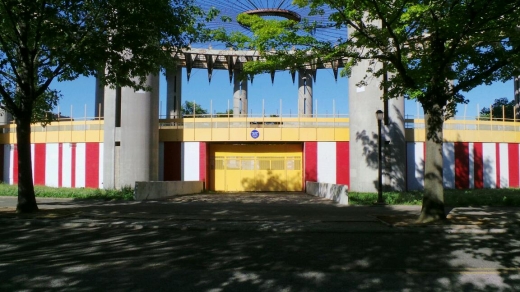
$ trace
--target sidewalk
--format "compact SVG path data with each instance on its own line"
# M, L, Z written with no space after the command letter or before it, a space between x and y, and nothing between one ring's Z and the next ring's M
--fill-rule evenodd
M51 225L76 228L81 227L144 228L166 228L176 230L258 231L283 232L414 232L477 233L501 233L518 232L520 225L520 208L501 208L491 207L457 208L448 210L448 221L430 225L423 225L414 223L420 213L420 206L341 206L327 200L300 193L244 193L240 194L200 194L174 197L167 200L138 202L132 201L103 201L37 198L40 212L33 214L19 214L15 213L16 197L0 197L0 225Z

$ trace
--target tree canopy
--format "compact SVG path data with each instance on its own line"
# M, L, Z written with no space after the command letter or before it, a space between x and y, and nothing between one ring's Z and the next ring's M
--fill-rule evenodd
M200 115L207 114L208 112L207 110L201 107L201 105L191 101L185 101L185 102L182 107L182 113L184 116Z
M19 160L18 211L27 212L38 210L35 201L31 167L30 134L30 123L40 120L56 105L60 94L49 86L53 81L73 80L81 75L98 77L104 84L134 87L144 89L144 77L149 73L158 72L162 65L167 67L173 63L172 55L192 42L202 39L207 31L203 26L204 20L214 17L214 10L206 14L197 7L193 0L48 0L0 0L0 87L1 107L12 115L16 123Z
M503 120L503 119L510 120L515 120L515 114L517 115L516 119L518 119L518 109L514 109L518 106L515 100L509 101L506 97L502 97L494 100L493 104L489 107L484 107L480 112L480 119L484 119Z
M349 75L352 67L364 60L372 60L364 78L389 76L381 79L381 87L386 89L384 99L403 97L420 101L425 113L426 138L425 184L422 213L418 221L426 222L445 218L443 189L442 128L445 119L453 115L457 104L467 102L464 93L482 84L489 84L498 80L506 80L518 73L520 45L520 33L518 27L520 15L520 0L493 1L483 0L462 1L452 0L393 0L389 1L371 0L294 0L296 4L309 7L312 14L323 14L329 10L335 11L328 16L334 28L348 28L348 34L343 38L327 41L319 40L312 34L321 23L267 20L255 15L241 15L241 22L248 24L253 33L251 38L235 34L226 35L223 40L238 47L249 47L260 51L265 60L246 64L245 69L251 73L265 72L288 69L295 70L304 63L327 62L341 58L348 60L342 75Z

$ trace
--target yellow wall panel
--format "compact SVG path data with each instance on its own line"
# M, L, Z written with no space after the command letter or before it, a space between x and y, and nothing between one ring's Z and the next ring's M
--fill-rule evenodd
M300 191L303 189L302 176L302 144L210 144L210 187L216 191Z

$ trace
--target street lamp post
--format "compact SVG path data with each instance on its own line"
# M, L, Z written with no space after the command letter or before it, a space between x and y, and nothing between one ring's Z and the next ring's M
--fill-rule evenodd
M381 132L381 127L382 121L384 117L384 112L380 110L376 110L376 116L378 123L378 193L377 204L384 204L384 201L382 195L382 151Z

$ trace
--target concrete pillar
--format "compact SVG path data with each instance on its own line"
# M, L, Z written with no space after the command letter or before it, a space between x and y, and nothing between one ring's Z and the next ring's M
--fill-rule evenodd
M101 95L99 100L103 100L104 113L107 113L104 117L104 134L103 149L104 147L103 156L103 189L114 189L119 188L118 181L115 174L119 175L116 155L118 152L120 143L119 134L119 125L116 125L116 112L119 108L118 103L118 98L120 98L121 89L113 89L105 86L104 89L100 94ZM98 101L98 93L96 87L96 101Z
M182 118L182 109L181 111L182 103L182 66L178 66L175 70L166 70L167 92L167 118L171 119L178 118Z
M4 110L0 110L0 125L6 125L11 123L12 119L12 115L6 111Z
M303 116L311 117L313 114L313 97L312 92L313 80L312 75L310 71L300 70L298 73L298 106L299 116L305 117Z
M96 79L95 98L95 102L94 106L95 110L95 117L98 118L100 117L104 117L104 98L105 88L97 78Z
M406 145L404 127L404 98L388 100L387 107L382 99L383 91L380 87L381 79L368 77L364 86L356 86L367 73L368 66L376 66L376 70L380 68L381 64L370 65L370 60L360 62L357 66L352 68L352 74L349 80L350 155L350 183L349 190L357 192L377 192L378 180L378 139L377 135L378 125L375 113L378 109L384 111L388 116L387 121L382 122L383 181L384 191L392 190L401 191L405 190L405 183Z
M242 72L238 69L234 69L234 83L233 106L233 117L247 116L248 112L248 97L247 93L248 87L247 79L245 80L240 77Z
M159 127L158 123L159 97L159 78L158 74L148 76L145 84L151 88L150 92L140 90L136 91L131 88L122 88L121 93L121 110L120 159L120 187L130 186L134 187L136 181L154 181L158 180L159 158Z

